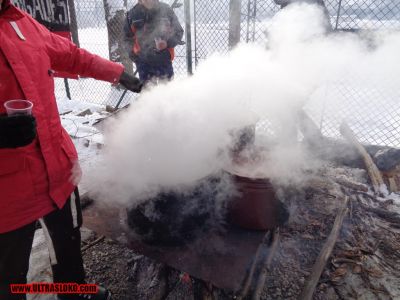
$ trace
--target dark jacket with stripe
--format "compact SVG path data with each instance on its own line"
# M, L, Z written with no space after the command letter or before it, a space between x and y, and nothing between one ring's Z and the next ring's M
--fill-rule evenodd
M134 62L140 61L155 66L170 64L174 57L174 47L182 43L183 29L171 7L167 4L159 1L154 8L150 10L140 4L136 4L127 14L126 21L124 27L124 38L126 49ZM155 48L155 38L160 38L166 41L168 48L160 51Z

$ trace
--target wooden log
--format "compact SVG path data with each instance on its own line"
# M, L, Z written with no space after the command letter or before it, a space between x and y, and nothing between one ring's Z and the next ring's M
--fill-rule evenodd
M383 171L381 172L384 179L386 181L390 192L400 192L400 167L397 167L392 170L388 171Z
M344 199L343 204L335 219L331 232L322 248L312 269L311 274L307 281L305 286L301 294L298 299L305 300L311 300L320 277L325 267L326 263L330 256L336 243L338 237L345 217L348 211L347 205L349 200L347 196Z
M273 258L276 252L278 247L279 237L279 227L274 229L272 239L272 245L270 251L266 257L262 266L261 270L257 283L256 287L252 296L252 300L257 300L261 298L261 294L264 288L269 269Z
M389 188L390 192L399 192L400 190L396 180L394 177L388 177L387 180L389 183Z
M77 116L82 116L91 115L93 114L89 108L85 110L84 110L77 114Z
M248 273L246 277L239 295L235 299L240 300L245 299L247 295L253 282L253 280L256 268L262 252L271 244L272 237L271 236L271 231L268 231L263 238L263 239L257 250L257 251L254 257L254 260Z
M101 236L97 238L97 239L82 247L81 250L82 254L84 252L88 249L104 240L105 236L103 235L101 235Z
M66 115L72 112L72 110L68 110L68 111L63 112L59 114L61 116Z
M382 176L379 170L375 164L371 157L365 149L363 145L358 141L354 133L351 129L346 122L342 122L340 129L341 134L357 149L359 153L362 157L366 168L371 180L372 185L375 193L380 195L386 187Z
M337 177L339 178L335 178L335 182L339 183L338 184L356 191L368 192L368 186L364 184L356 182L351 181L348 179L344 177Z
M299 129L303 135L306 142L312 145L320 145L321 141L323 140L323 136L319 128L304 110L300 110L297 115L298 119L298 123Z

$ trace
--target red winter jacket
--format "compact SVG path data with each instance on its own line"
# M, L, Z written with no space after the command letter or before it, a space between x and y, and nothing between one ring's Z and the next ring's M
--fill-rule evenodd
M54 93L54 81L49 70L62 71L111 82L117 82L123 71L123 66L106 60L77 47L68 40L50 32L31 17L11 4L6 0L0 13L0 114L5 113L4 102L10 99L28 99L33 102L33 114L37 121L37 129L38 135L35 141L30 145L14 149L0 149L0 233L7 232L24 226L58 208L62 208L75 186L70 180L72 166L77 160L77 153L71 139L61 125Z

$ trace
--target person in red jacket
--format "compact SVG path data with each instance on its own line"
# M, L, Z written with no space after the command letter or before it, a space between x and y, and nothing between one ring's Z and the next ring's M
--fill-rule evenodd
M140 92L141 86L140 80L127 74L122 65L107 60L79 48L68 40L52 33L36 21L31 16L12 5L9 0L0 0L0 299L22 299L26 297L10 294L10 283L26 283L30 252L37 221L39 220L48 239L54 282L69 282L84 283L85 277L80 246L81 239L80 230L82 219L78 190L75 183L71 181L72 169L77 162L77 152L69 136L61 125L54 92L53 71L65 72L115 83L120 83L131 91ZM9 99L29 99L33 104L32 116L7 116L3 105ZM109 299L109 292L102 288L97 295L73 295L71 299ZM59 295L63 299L68 297Z

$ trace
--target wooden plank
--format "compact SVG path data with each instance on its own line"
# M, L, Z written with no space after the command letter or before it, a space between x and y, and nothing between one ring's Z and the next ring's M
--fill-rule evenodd
M372 185L375 193L380 195L386 187L385 183L379 170L370 156L364 147L357 139L354 133L351 129L346 122L342 122L340 129L341 134L357 149L359 153L362 157L366 168L371 180Z

